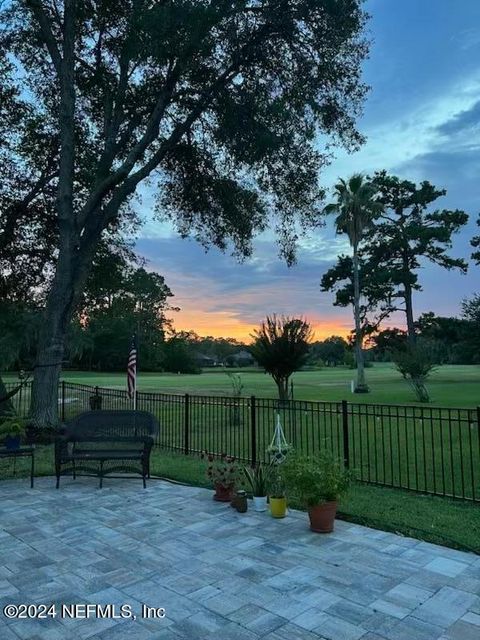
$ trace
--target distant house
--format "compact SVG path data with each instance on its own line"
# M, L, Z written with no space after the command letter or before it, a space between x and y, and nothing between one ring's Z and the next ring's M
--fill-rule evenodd
M226 358L226 362L227 366L234 367L238 367L255 366L256 362L250 352L244 349L237 352L231 355Z
M197 354L194 356L197 366L201 367L201 368L222 366L221 362L214 358L203 354Z

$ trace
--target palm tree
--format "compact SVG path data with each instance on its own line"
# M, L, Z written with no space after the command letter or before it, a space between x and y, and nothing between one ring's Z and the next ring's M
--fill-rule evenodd
M328 214L337 214L335 225L338 233L346 233L353 251L352 263L353 267L354 318L355 324L355 352L357 368L357 381L355 392L360 393L368 392L368 387L365 380L364 359L362 347L363 340L361 323L359 263L358 250L366 230L372 227L374 219L382 212L382 206L376 199L376 188L360 174L354 174L348 180L340 179L335 186L335 192L336 202L326 206L324 212Z
M261 325L252 335L254 342L248 349L260 366L271 375L277 386L280 402L288 402L288 383L293 372L299 369L305 364L309 351L309 344L313 335L311 327L304 319L285 317L278 318L275 314L266 318Z

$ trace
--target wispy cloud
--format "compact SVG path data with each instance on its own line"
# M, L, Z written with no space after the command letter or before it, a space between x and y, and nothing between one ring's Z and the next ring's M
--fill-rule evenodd
M448 190L448 196L438 203L440 207L463 208L473 214L471 224L455 239L454 254L469 256L469 242L480 201L480 73L478 65L480 52L480 3L476 0L462 0L461 12L448 0L421 3L416 0L368 0L367 7L372 15L373 46L370 59L365 66L366 80L373 86L359 127L367 137L367 144L355 155L340 152L320 178L324 187L331 187L339 176L347 176L357 171L368 173L385 168L413 181L426 179ZM139 207L146 222L137 248L149 261L149 267L163 273L176 296L174 302L182 308L176 320L176 327L196 329L200 334L229 335L245 338L265 315L272 312L307 316L316 326L318 336L336 333L346 334L351 328L351 310L333 308L331 295L320 292L319 283L322 275L335 261L338 254L349 250L344 238L335 235L332 222L300 239L298 264L290 269L279 259L273 231L266 232L256 239L254 256L242 264L214 249L207 253L193 241L180 239L170 223L157 221L153 216L154 200L151 189L144 189ZM416 313L431 310L447 315L457 314L461 299L478 288L478 270L467 277L422 264L421 277L425 291L415 297Z

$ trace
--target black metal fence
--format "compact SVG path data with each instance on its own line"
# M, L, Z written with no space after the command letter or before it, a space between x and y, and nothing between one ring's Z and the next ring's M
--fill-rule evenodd
M155 414L161 427L157 445L167 450L190 454L198 453L203 450L234 455L246 463L268 460L267 448L272 438L276 421L279 416L287 441L300 451L311 454L327 449L343 459L361 482L480 502L480 407L470 409L336 402L291 401L283 405L277 400L256 397L242 398L146 392L137 392L136 407ZM61 382L59 390L59 409L62 420L67 420L80 412L91 408L91 396L101 396L102 409L132 408L132 402L124 390ZM26 387L12 399L18 411L26 416L31 389Z

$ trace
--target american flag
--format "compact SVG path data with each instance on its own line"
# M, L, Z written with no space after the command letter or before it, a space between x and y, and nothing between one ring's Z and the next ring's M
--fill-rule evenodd
M129 353L127 371L127 391L130 398L134 397L136 389L136 380L137 358L137 354L136 341L134 337L132 340L131 348Z

